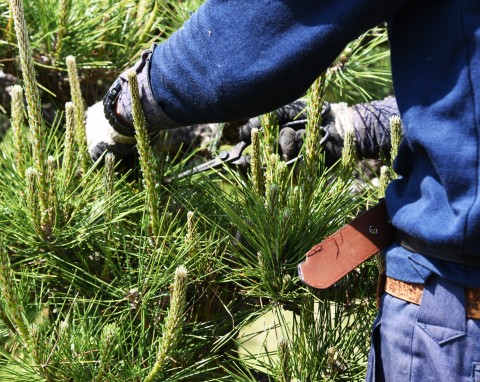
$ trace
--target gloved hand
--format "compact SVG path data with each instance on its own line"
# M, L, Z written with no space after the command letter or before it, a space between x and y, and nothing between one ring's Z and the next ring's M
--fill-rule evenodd
M359 159L378 159L381 157L389 158L391 146L390 127L390 118L395 115L400 116L395 97L389 96L382 100L378 100L367 103L361 103L350 106L344 103L332 104L330 113L326 117L322 123L325 134L322 146L326 154L326 164L328 165L337 161L342 155L343 144L345 133L347 129L353 127L357 154Z
M121 158L130 153L133 149L136 142L135 137L128 135L123 135L113 128L106 118L104 112L104 107L103 102L99 102L88 108L86 115L86 134L89 154L93 161L97 161L105 151L113 153L116 158Z
M390 139L390 116L399 115L395 97L388 97L383 100L357 104L350 107L345 103L325 104L322 111L322 122L323 138L321 144L325 154L325 161L327 166L331 166L341 157L346 129L354 127L356 148L360 159L378 158L382 155L388 156L391 144ZM297 156L303 144L303 136L305 129L307 115L306 110L307 104L305 100L301 99L275 110L280 129L279 136L279 151L283 160L287 161ZM240 139L249 142L252 128L261 128L260 118L256 117L240 128Z
M127 70L115 80L105 96L103 101L96 104L87 110L86 130L89 152L93 160L97 160L106 149L119 157L124 156L133 149L135 142L134 136L135 132L133 124L132 106L127 75ZM144 51L139 59L132 69L137 73L137 77L141 104L144 113L147 131L152 137L160 130L182 126L168 117L154 99L150 84L149 71L150 60L156 45L151 49Z
M305 100L300 99L275 110L276 120L280 127L279 136L279 153L285 162L298 156L300 149L303 144L303 136L305 132L306 118L306 109L307 104ZM239 136L240 140L250 143L251 139L251 132L253 128L261 129L262 126L259 117L253 117L246 124L240 127L239 132ZM325 104L323 113L325 113L329 107L328 104Z

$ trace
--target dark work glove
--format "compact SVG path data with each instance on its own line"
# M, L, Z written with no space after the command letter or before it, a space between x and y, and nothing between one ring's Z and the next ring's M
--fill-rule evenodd
M357 152L359 159L377 159L383 156L386 158L389 156L391 147L390 126L390 118L395 115L400 116L395 97L389 96L382 100L378 100L367 103L362 103L356 104L350 107L344 103L332 104L331 109L322 122L322 127L325 132L325 134L322 146L325 152L327 166L334 163L342 156L343 143L345 135L345 131L353 126L355 134L355 143Z
M303 136L305 132L306 118L306 110L307 104L305 100L301 99L275 110L276 119L280 127L279 136L279 152L283 160L287 161L297 157L303 144ZM251 132L253 128L261 129L261 123L259 117L253 117L246 124L240 127L239 134L240 140L250 143L251 139ZM325 102L322 114L322 116L329 112L329 104Z
M103 103L98 103L87 110L87 117L86 126L89 151L93 160L97 160L106 150L112 152L118 157L122 157L131 151L135 144L135 132L133 124L132 106L126 70L115 80L104 98ZM141 104L144 113L147 131L152 136L160 130L175 128L182 126L168 117L154 99L150 83L149 70L151 57L155 48L155 44L151 49L144 51L139 59L132 69L137 73L137 77Z
M399 115L395 97L388 97L383 100L357 104L350 107L345 103L325 104L322 113L322 128L323 132L322 147L325 153L326 166L331 166L341 157L346 128L353 127L355 134L355 141L359 159L378 158L382 155L388 156L391 144L390 139L390 118L394 115ZM303 135L305 131L306 119L306 101L302 99L280 108L275 111L280 128L279 137L279 150L283 160L287 161L297 156L303 144ZM260 120L256 117L249 120L249 122L240 128L240 139L249 142L252 128L261 128Z

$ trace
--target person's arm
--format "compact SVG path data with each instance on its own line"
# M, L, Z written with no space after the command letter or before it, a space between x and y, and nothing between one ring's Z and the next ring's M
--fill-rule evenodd
M370 28L386 20L400 9L409 0L318 0L314 1L300 0L207 0L191 18L165 42L144 53L134 68L137 72L142 104L148 128L153 134L157 130L208 122L224 122L249 118L275 109L301 96L315 79L331 64L346 44ZM105 112L108 122L91 118L87 120L87 135L94 137L89 143L91 156L95 159L106 149L115 152L124 151L124 142L134 135L130 99L126 75L122 74L112 86L105 98ZM97 141L98 130L112 130L100 135L109 141ZM122 142L121 150L116 150L117 142Z
M201 7L182 28L173 34L167 41L156 48L152 58L150 72L153 95L167 115L184 125L207 122L223 122L256 116L275 109L301 97L314 80L329 66L349 42L371 28L388 19L400 9L409 0L309 0L270 0L209 0Z

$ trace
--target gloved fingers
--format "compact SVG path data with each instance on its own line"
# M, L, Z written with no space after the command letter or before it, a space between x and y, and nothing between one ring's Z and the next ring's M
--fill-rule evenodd
M99 102L87 109L86 116L86 136L89 154L93 161L98 160L105 151L113 153L118 159L126 155L132 151L136 142L135 138L123 135L116 131L109 123L104 114L103 103Z
M305 109L306 105L306 100L300 99L281 107L275 110L276 119L281 129L283 125L286 125L295 121L302 120L306 119L306 113ZM251 132L253 128L261 129L262 125L259 117L253 117L244 125L240 127L239 132L239 139L249 143L251 142ZM297 124L299 125L292 124L292 126L288 126L296 130L304 127L304 124Z
M261 125L260 121L258 117L254 117L249 120L246 124L242 125L239 129L239 140L242 141L246 142L248 144L252 143L251 142L251 132L254 128L261 129Z
M277 117L277 120L280 126L286 126L293 127L295 130L304 129L307 122L307 110L308 104L306 99L301 98L276 110L275 112ZM322 108L321 113L323 119L331 112L331 107L329 102L323 101L322 104Z
M292 128L289 127L281 129L279 136L279 152L283 161L288 161L294 158L298 155L298 148L296 144L296 131Z
M283 160L288 161L294 158L298 155L303 144L303 136L305 132L305 129L296 130L294 127L285 127L280 129L278 142L279 148L279 152ZM251 131L254 127L258 129L260 125L258 118L252 118L248 123L239 128L239 139L249 144L251 143Z
M290 127L297 131L300 130L304 130L307 122L307 100L302 98L283 106L275 110L277 122L281 130L286 127ZM252 117L247 123L240 127L239 132L239 139L248 143L251 143L251 132L253 128L261 129L262 125L259 117ZM322 107L322 118L328 119L331 110L331 105L327 102L323 102Z
M278 123L281 126L290 122L301 120L305 120L307 116L306 111L307 103L305 99L299 99L295 101L284 106L280 108L275 111Z

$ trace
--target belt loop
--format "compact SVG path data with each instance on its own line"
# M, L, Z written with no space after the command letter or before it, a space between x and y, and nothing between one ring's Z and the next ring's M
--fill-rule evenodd
M447 280L435 275L433 275L426 280L417 319L417 324L421 328L440 345L452 340L466 335L465 288L461 285Z
M381 298L385 291L386 278L386 274L384 269L383 271L380 271L377 282L376 295L376 304L377 310L380 310L380 306Z

